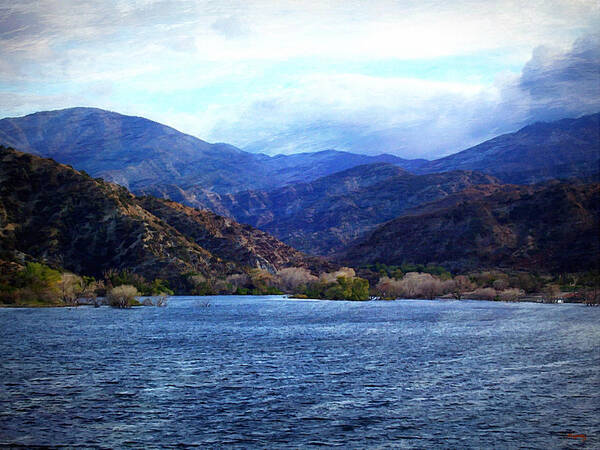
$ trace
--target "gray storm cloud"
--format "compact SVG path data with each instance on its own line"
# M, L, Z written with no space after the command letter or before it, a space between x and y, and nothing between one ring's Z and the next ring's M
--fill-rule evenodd
M531 102L530 116L540 120L549 120L565 116L596 112L600 107L600 35L589 35L577 40L570 51L562 54L554 55L542 47L536 49L531 59L524 67L519 83L519 88L529 95Z
M304 111L301 119L293 118L278 129L275 123L270 137L248 143L244 148L254 152L283 153L320 150L327 148L374 154L386 152L408 157L421 157L434 158L458 151L499 134L514 131L532 122L556 120L567 117L575 117L600 111L600 51L598 35L588 35L577 40L568 51L559 52L546 47L537 47L519 75L495 85L498 96L485 90L474 96L452 93L423 96L417 100L390 92L390 101L396 104L371 106L367 102L348 114L349 120L345 120L344 114L328 115L326 104L315 103L290 106L284 97L270 103L275 107L267 111L257 103L246 117L285 116L282 112L291 109ZM394 123L382 121L383 116L412 116L411 120L398 120Z

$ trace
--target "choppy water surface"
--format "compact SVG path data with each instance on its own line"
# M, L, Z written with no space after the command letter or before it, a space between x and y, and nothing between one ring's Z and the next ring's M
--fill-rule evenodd
M34 444L104 446L184 446L293 447L319 445L354 447L596 447L600 447L600 309L576 305L515 304L467 301L336 302L291 300L275 297L210 297L210 307L202 306L207 298L173 297L166 308L139 308L124 311L107 308L0 309L1 348L0 379L0 444ZM585 434L588 439L566 437L566 433Z

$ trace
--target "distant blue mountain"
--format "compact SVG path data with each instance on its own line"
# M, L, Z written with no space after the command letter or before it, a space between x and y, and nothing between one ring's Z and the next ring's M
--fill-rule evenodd
M415 170L421 173L432 173L456 170L475 170L493 175L507 182L522 184L529 184L552 178L592 177L597 178L600 170L600 112L575 119L565 119L549 123L539 122L525 127L516 132L502 135L460 152L425 164Z
M198 190L221 193L236 192L252 189L269 190L299 182L306 182L360 165L384 162L394 164L413 173L431 173L458 170L475 170L494 175L505 181L515 183L531 183L552 178L587 177L597 176L600 157L600 113L577 118L530 125L514 133L502 135L455 154L432 161L421 159L410 160L387 154L372 156L332 150L271 156L246 152L225 143L211 144L156 122L139 117L129 116L94 108L71 108L62 110L41 112L22 117L0 119L0 143L28 152L53 159L123 185L135 191L152 187L166 192L173 189Z
M292 183L308 181L359 165L384 162L412 168L427 161L410 161L391 155L369 156L329 150L313 153L271 156L245 152L231 145L221 143L211 144L156 122L139 117L128 116L95 108L71 108L62 110L41 112L18 118L7 118L0 120L0 143L23 151L50 158L88 172L93 176L116 182L135 191L153 186L176 186L180 189L199 188L214 192L233 192L251 189L272 189Z

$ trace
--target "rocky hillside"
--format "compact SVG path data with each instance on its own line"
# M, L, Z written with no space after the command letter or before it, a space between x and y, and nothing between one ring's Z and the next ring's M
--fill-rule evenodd
M600 113L574 119L565 119L549 123L537 123L527 126L516 132L499 136L476 146L452 155L436 160L416 169L421 172L431 173L455 170L475 170L494 175L506 182L521 184L534 183L551 178L596 177L600 176Z
M357 264L381 263L398 264L405 262L439 264L454 270L488 267L502 267L535 271L571 272L598 268L600 253L600 184L581 185L553 182L548 185L504 188L492 193L484 193L468 190L412 211L377 228L364 239L347 250L339 259Z
M161 192L177 189L182 190L189 197L196 195L198 190L222 193L256 189L271 189L291 183L307 181L358 165L379 162L406 163L411 167L416 163L390 155L371 156L332 151L272 156L249 153L227 144L211 144L167 126L139 117L128 116L95 108L71 108L62 110L41 112L18 118L7 118L0 120L0 143L27 152L51 158L98 177L121 184L135 193L150 186Z
M257 267L273 272L281 268L290 266L307 268L315 273L335 269L336 265L329 263L320 258L308 256L289 246L284 244L269 234L246 224L241 224L229 218L221 216L207 210L201 210L179 204L172 201L147 196L136 198L138 204L195 243L226 261L233 261L241 267Z
M440 174L414 175L389 163L360 166L306 183L295 184L269 192L251 191L232 194L206 196L200 204L205 207L267 231L292 246L313 254L329 254L339 250L373 227L398 216L410 208L437 200L475 185L495 185L499 182L491 176L473 172L453 172Z
M260 267L271 271L288 266L304 266L318 271L322 262L308 257L261 231L238 224L231 220L162 200L135 197L124 188L89 176L52 160L0 147L0 259L7 261L16 260L36 260L63 267L76 273L99 276L107 269L129 269L150 279L158 277L172 280L182 274L191 272L213 277L241 271L245 267Z

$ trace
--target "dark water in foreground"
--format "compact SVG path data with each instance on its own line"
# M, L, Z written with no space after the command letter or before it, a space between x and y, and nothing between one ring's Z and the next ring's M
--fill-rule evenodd
M180 297L171 299L167 308L138 308L126 311L104 308L0 309L1 352L0 379L0 444L35 444L133 447L192 445L207 447L300 447L318 445L353 447L460 447L599 448L600 440L600 309L576 305L515 304L465 301L336 302L289 300L276 297L210 297L211 307L201 307L206 298ZM566 438L566 432L587 434L587 440Z

